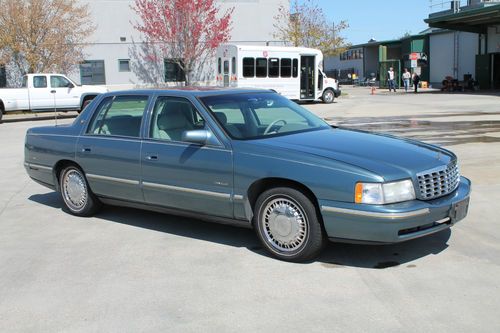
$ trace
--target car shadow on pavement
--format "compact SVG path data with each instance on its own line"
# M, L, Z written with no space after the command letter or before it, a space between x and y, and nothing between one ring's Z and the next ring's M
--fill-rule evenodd
M96 217L107 221L156 231L184 237L197 239L240 248L244 247L255 253L267 257L271 257L262 247L253 230L234 226L207 222L196 219L181 217L137 209L111 206L104 206L102 210ZM334 268L353 267L375 269L380 269L403 265L423 257L440 253L448 247L447 242L451 234L450 229L425 237L397 244L383 245L366 245L335 243L328 243L320 257L308 263L319 262L325 267ZM36 194L29 197L31 201L67 212L58 192L50 192L43 194ZM417 266L414 264L408 264L409 269Z

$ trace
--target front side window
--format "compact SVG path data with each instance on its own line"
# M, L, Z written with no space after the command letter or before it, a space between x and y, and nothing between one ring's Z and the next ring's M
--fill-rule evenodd
M147 106L148 96L117 96L115 97L109 97L103 100L96 110L92 121L87 132L89 134L109 136L117 136L140 137L140 132L141 124L144 112Z
M33 79L33 84L34 88L47 88L47 77L45 76L34 76Z
M69 87L71 86L71 82L67 79L61 76L52 76L50 77L51 87L54 88L64 88Z
M245 93L243 94L238 94L211 96L201 98L202 101L211 112L219 123L233 139L254 139L300 132L331 128L328 124L302 107L284 97L274 93L257 93L249 94Z
M170 141L182 141L182 135L184 131L201 129L205 129L205 122L193 105L187 100L183 98L161 96L156 100L153 112L149 137L155 139Z

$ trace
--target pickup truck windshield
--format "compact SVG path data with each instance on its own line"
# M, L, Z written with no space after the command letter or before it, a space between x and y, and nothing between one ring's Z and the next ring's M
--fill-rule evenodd
M329 128L328 124L300 106L293 102L275 93L244 93L240 94L213 96L201 98L206 107L210 110L216 119L220 124L233 139L242 139L240 140L263 138L267 137Z

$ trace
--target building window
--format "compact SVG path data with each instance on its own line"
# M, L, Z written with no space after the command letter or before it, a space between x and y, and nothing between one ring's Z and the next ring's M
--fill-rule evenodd
M225 60L224 63L223 67L224 69L224 75L228 75L229 73L229 66L230 68L229 60Z
M119 67L119 71L122 72L129 72L131 71L130 66L130 59L120 59L119 61L118 59Z
M222 72L222 60L219 56L218 61L218 74L221 74Z
M185 73L181 65L183 63L176 59L165 59L164 63L165 71L165 82L178 82L185 81Z
M236 73L236 57L232 57L232 73L230 74L235 75Z
M269 61L269 77L270 77L274 78L279 77L279 59L277 58L270 58Z
M281 77L286 78L290 78L292 75L292 61L291 59L283 58L285 59L281 59Z
M267 66L268 62L266 58L257 58L256 61L256 77L267 77Z
M2 88L6 87L6 71L5 66L0 64L0 88Z
M253 58L243 58L243 77L254 77L255 75L255 59Z
M81 83L85 85L95 85L106 84L105 75L105 67L104 60L87 60L80 64L80 69Z

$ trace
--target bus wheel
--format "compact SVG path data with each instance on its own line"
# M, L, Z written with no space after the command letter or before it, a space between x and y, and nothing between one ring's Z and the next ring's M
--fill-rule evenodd
M328 89L324 91L322 98L323 102L327 104L333 103L334 99L334 92L332 90Z

